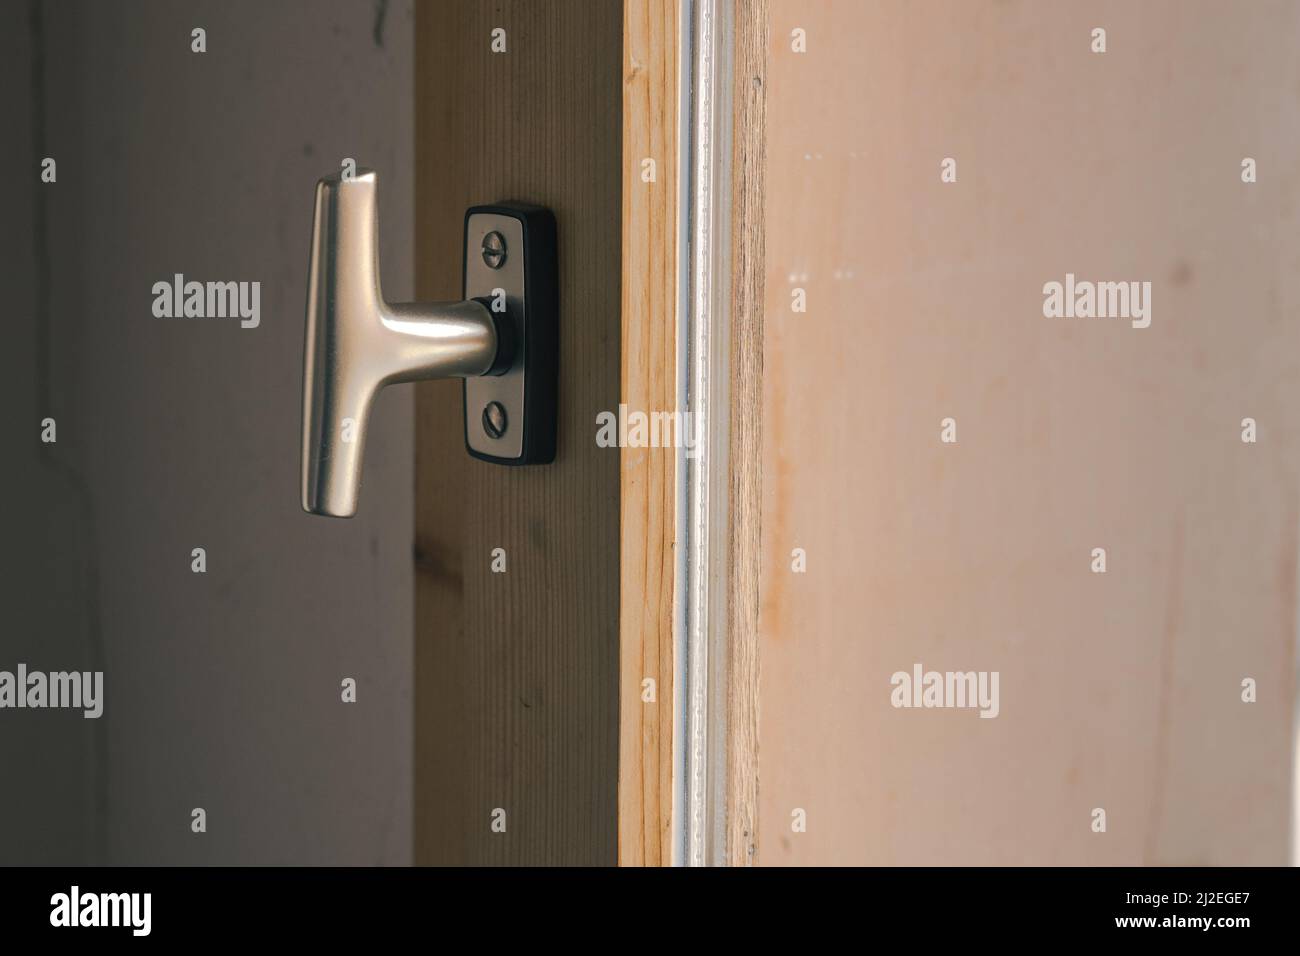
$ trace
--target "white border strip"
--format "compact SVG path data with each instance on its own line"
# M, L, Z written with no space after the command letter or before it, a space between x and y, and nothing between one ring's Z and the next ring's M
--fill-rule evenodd
M1293 630L1293 639L1295 643L1295 668L1292 676L1293 682L1292 747L1291 784L1290 853L1289 866L1300 867L1300 606L1297 606ZM1300 587L1300 567L1296 569L1296 584Z
M674 862L694 866L721 864L725 850L725 669L729 407L730 191L733 21L729 0L684 0L681 21L686 33L679 62L690 70L679 131L684 138L681 202L679 221L686 225L685 259L679 260L678 399L693 419L696 448L690 457L678 450L678 540L683 543L677 590L683 601L675 647L681 693L678 704L675 761L681 771L674 795Z

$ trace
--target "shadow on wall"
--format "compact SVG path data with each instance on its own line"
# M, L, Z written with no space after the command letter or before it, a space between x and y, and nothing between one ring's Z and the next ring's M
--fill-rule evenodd
M22 182L0 234L16 319L3 370L15 389L6 423L17 456L4 482L11 505L3 599L10 618L0 635L0 702L4 672L103 672L103 715L87 720L80 709L0 708L0 863L406 863L411 859L412 399L408 388L385 390L369 438L363 508L352 522L316 520L301 513L297 483L304 296L313 183L349 156L380 170L385 180L380 213L386 288L395 299L411 293L412 179L413 12L410 2L329 3L13 3L0 14L0 60L17 147L0 157L8 182ZM256 287L256 319L162 317L154 310L154 285L185 279ZM356 681L357 703L341 700L344 678ZM206 833L191 828L195 807L206 812Z

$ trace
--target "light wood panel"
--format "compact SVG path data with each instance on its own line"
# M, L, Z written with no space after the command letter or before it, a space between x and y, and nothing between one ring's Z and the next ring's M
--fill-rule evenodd
M1288 859L1295 668L1300 408L1300 179L1300 8L1288 3L773 3L769 72L763 435L760 853L765 864L1282 864ZM890 676L921 662L929 670L1000 671L1000 715L983 720L970 710L892 708ZM1153 312L1149 329L1122 319L1046 319L1042 286L1071 272L1090 280L1150 280ZM1258 183L1241 182L1242 157L1258 160ZM1259 422L1258 443L1241 442L1242 418ZM1258 702L1242 703L1241 680L1258 680ZM943 158L957 159L957 182L940 182ZM792 572L791 549L807 549L807 573ZM1107 29L1107 53L1091 52L1093 28ZM940 442L945 417L956 419L956 444ZM807 290L807 313L791 311L793 289ZM1091 572L1096 547L1107 548L1107 572ZM807 53L791 51L793 29L806 30ZM1107 811L1106 833L1092 832L1093 808ZM807 832L792 830L793 810L807 812Z
M750 865L757 862L759 671L759 586L762 470L763 315L765 268L764 189L766 173L766 84L769 11L767 0L735 0L733 5L734 45L732 193L730 391L728 620L725 717L727 724L725 858L729 865Z
M622 399L632 411L670 411L676 408L678 195L678 3L661 0L626 0L624 5L623 84ZM672 448L626 448L621 453L621 530L619 860L622 865L669 865L672 861L671 841L673 768L676 456ZM645 182L642 172L644 159L655 161L655 181ZM654 682L654 700L644 701L646 680Z
M468 205L507 198L548 205L557 217L560 248L560 347L558 452L555 464L511 469L470 459L464 448L460 384L447 381L417 385L416 683L416 860L423 863L614 864L616 857L618 722L619 455L594 443L596 414L616 408L620 394L621 10L619 3L435 2L419 5L416 24L417 288L420 298L453 299L460 296L463 216ZM491 551L506 549L507 573L490 573ZM506 833L491 832L491 815L496 807L506 810ZM507 53L491 53L491 32L506 30Z

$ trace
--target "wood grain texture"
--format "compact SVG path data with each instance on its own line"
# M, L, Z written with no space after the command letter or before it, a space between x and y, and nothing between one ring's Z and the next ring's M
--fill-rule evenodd
M624 7L623 92L623 198L622 401L635 411L670 411L676 407L676 359L678 195L678 3L659 0L626 0ZM666 448L627 448L621 454L621 529L619 863L625 865L667 865L671 863L675 544L675 452ZM642 182L642 160L655 159L655 182ZM655 702L642 701L644 680L655 680Z
M454 299L460 296L464 209L476 203L512 198L547 205L557 216L560 248L560 374L557 460L552 465L509 469L468 458L462 435L462 401L458 381L417 385L417 576L415 813L417 862L448 864L614 864L616 857L618 682L618 454L594 445L595 415L619 402L620 209L622 12L619 3L432 1L419 6L416 19L417 291L421 299ZM490 573L490 554L497 546L507 551L508 573ZM508 53L490 52L491 30L505 28ZM491 813L506 809L507 832L491 832Z
M1296 227L1300 8L1288 3L996 4L773 0L769 63L764 392L760 842L764 865L1285 865L1293 792L1300 438L1300 235ZM999 715L892 707L892 674L925 669L1000 673ZM1087 281L1150 281L1152 320L1046 318L1042 286L1070 272ZM1099 23L1108 29L1109 52L1092 54L1089 35ZM1241 181L1242 157L1259 159L1259 182ZM1260 423L1257 443L1240 440L1246 416ZM1241 680L1258 679L1258 701L1243 703ZM941 420L955 419L957 442L941 442ZM1107 811L1107 832L1092 832L1092 808ZM806 573L791 572L793 548L806 549ZM1093 573L1093 548L1107 549L1107 572ZM940 180L943 158L956 159L957 181ZM806 30L807 53L791 51L793 29ZM806 290L807 312L791 310L793 288ZM807 832L791 832L793 809L806 811Z
M759 671L759 587L762 472L763 316L765 255L764 190L766 155L766 82L768 11L767 0L734 0L733 156L732 160L730 402L728 619L727 623L726 712L727 727L725 857L728 865L750 865L757 862Z

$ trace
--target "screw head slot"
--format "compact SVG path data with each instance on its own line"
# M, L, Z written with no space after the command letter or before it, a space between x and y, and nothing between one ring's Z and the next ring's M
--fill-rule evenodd
M500 269L505 263L507 256L507 248L504 236L498 231L494 230L485 235L482 245L482 255L484 263L491 269Z
M492 401L485 406L482 415L482 423L485 433L493 439L500 439L505 433L508 427L508 419L505 408L500 402Z

